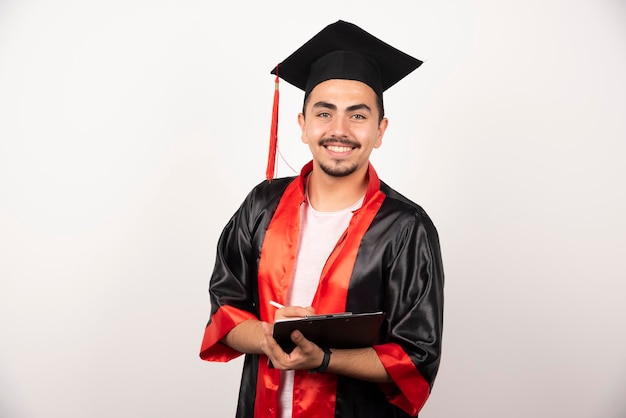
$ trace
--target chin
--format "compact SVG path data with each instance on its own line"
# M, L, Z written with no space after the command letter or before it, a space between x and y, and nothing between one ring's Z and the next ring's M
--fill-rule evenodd
M321 170L326 174L333 177L346 177L352 174L356 171L358 167L356 164L351 166L342 166L338 164L334 166L324 164L320 164Z

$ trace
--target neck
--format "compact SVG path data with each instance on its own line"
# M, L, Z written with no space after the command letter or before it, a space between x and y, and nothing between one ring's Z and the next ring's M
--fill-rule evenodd
M356 203L365 194L368 184L367 169L356 172L351 175L344 177L335 177L327 175L320 170L314 167L307 181L307 191L310 204L318 211L327 212L339 211L348 207Z

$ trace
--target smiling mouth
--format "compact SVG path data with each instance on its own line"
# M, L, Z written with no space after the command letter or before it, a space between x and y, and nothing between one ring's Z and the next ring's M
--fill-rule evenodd
M354 148L352 147L344 146L330 145L325 147L332 152L341 153L345 153L350 151Z
M333 139L328 139L320 141L320 145L324 147L329 151L335 153L346 153L351 151L360 147L360 144L344 139L331 138Z

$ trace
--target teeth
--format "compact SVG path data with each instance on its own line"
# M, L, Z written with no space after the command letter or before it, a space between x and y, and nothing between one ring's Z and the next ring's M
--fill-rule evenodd
M343 152L347 152L351 150L351 147L333 146L329 146L327 147L330 151L339 153Z

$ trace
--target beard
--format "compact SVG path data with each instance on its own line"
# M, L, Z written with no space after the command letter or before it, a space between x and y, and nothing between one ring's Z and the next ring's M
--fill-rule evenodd
M330 176L335 177L345 177L353 173L357 170L358 166L357 164L347 165L346 161L338 160L333 160L333 162L328 164L320 164L320 167L324 173ZM361 146L359 143L345 139L329 138L323 139L319 142L319 146L323 146L330 142L339 143L355 148L360 148Z
M321 170L326 174L333 177L345 177L353 173L357 170L358 166L357 164L348 165L342 164L342 161L338 160L334 160L334 164L320 164Z

